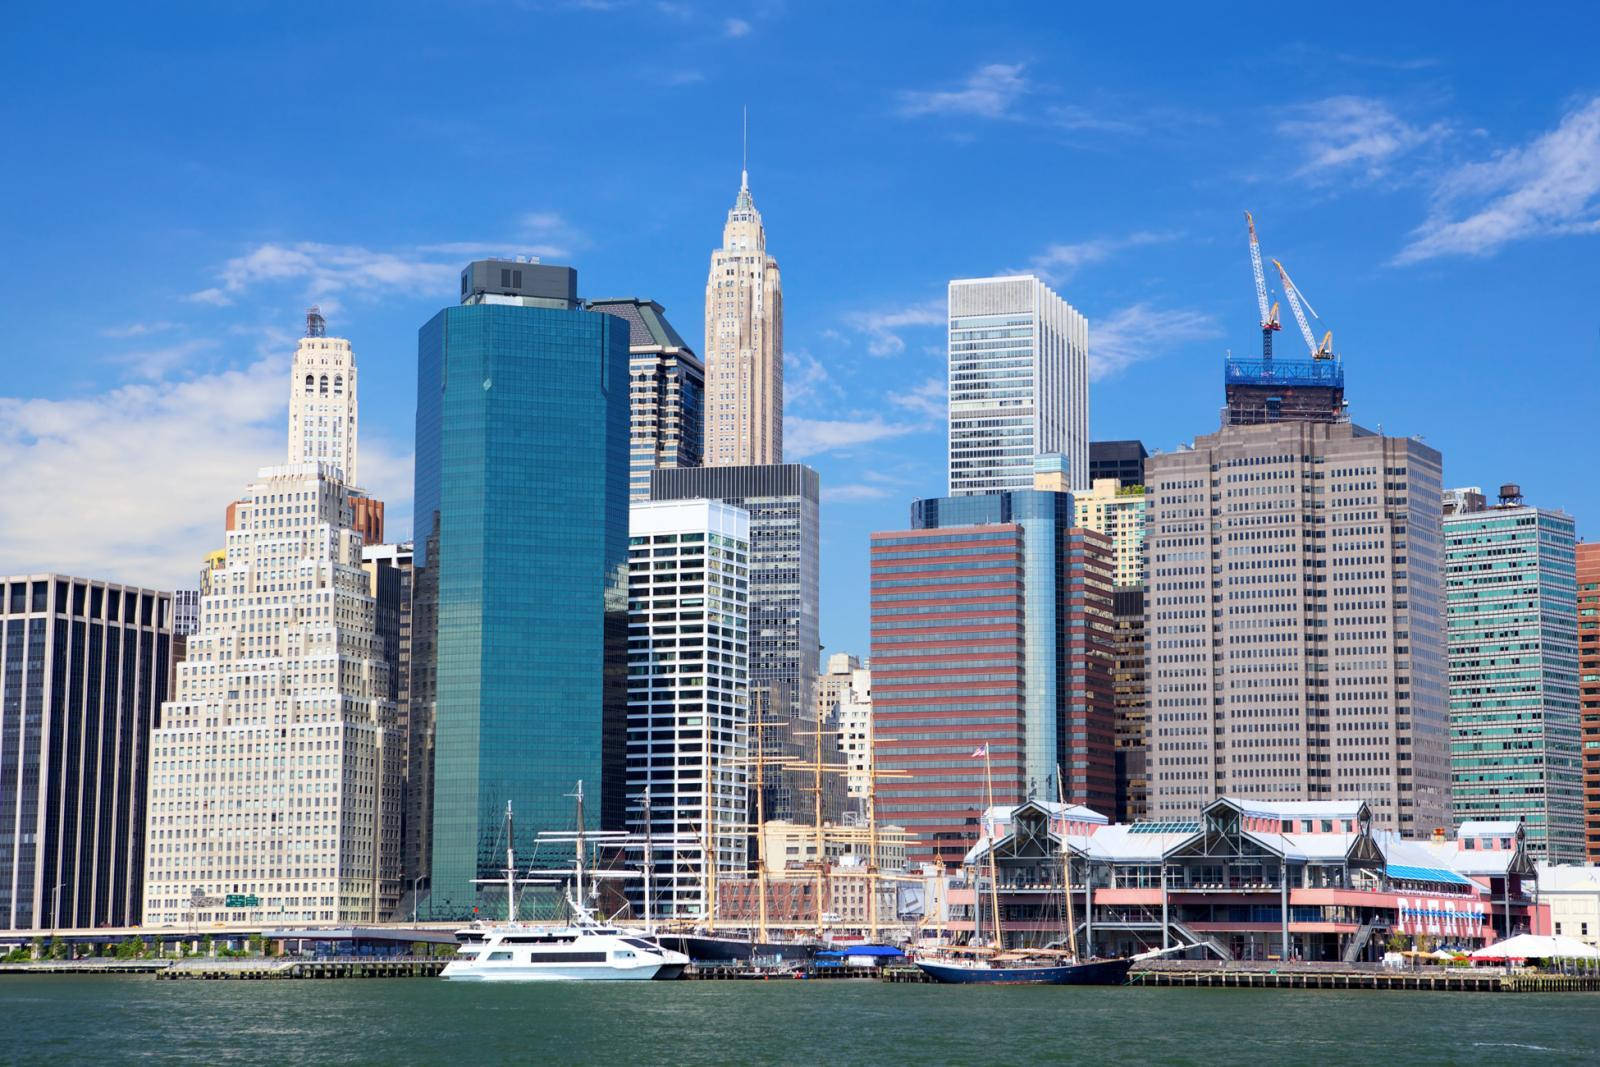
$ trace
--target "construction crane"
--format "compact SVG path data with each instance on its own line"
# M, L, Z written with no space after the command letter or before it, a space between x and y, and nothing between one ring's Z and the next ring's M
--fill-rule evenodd
M1270 361L1272 357L1272 333L1280 329L1278 303L1273 303L1269 309L1266 285L1259 244L1251 213L1245 212L1249 234L1249 248L1260 317L1263 340L1263 359Z
M1312 359L1319 361L1332 359L1332 335L1331 330L1325 333L1320 345L1315 339L1302 305L1315 317L1320 318L1305 296L1292 281L1280 261L1273 259L1272 261L1280 277L1284 291Z

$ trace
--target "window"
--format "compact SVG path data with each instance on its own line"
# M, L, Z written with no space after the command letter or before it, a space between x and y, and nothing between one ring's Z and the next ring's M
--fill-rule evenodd
M504 960L510 960L512 957L512 953L508 951L494 951L489 954L487 958L491 961Z

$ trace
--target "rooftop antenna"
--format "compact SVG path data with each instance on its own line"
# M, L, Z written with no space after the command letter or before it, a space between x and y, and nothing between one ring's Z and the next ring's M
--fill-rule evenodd
M748 189L748 108L746 104L743 109L743 126L741 184L741 192Z

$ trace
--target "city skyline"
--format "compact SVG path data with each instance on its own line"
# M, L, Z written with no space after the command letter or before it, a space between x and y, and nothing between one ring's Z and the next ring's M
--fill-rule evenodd
M312 181L251 162L282 133L239 115L236 93L261 93L285 47L340 48L359 28L334 15L309 42L288 22L266 24L259 40L205 58L237 67L238 83L179 112L183 129L126 152L127 188L96 188L92 239L69 205L83 199L81 152L38 122L74 126L83 144L123 144L81 95L17 89L18 129L44 146L36 171L9 179L14 201L39 204L38 221L20 225L4 278L15 297L1 313L17 351L50 351L52 359L19 360L5 390L0 554L14 571L67 570L148 585L186 587L241 476L280 452L287 342L313 302L362 353L364 486L388 504L391 541L408 530L415 328L450 297L456 271L480 249L541 255L582 269L587 297L631 292L659 300L684 324L701 308L705 258L738 172L738 96L751 97L751 162L786 277L787 456L817 466L823 481L822 638L830 649L865 650L867 531L903 527L909 500L943 492L943 290L950 278L1033 269L1090 319L1092 438L1135 437L1166 451L1213 427L1220 356L1259 345L1239 211L1255 209L1266 255L1283 258L1335 329L1358 422L1421 434L1444 454L1446 484L1522 482L1530 496L1574 514L1583 537L1598 503L1575 455L1523 445L1579 420L1594 326L1581 302L1593 239L1571 233L1594 216L1593 186L1550 187L1600 157L1598 106L1548 58L1549 38L1514 28L1493 47L1498 67L1526 70L1513 101L1470 79L1486 48L1401 15L1379 56L1336 28L1314 48L1293 42L1196 95L1160 78L1135 84L1179 48L1180 24L1143 38L1134 57L1104 22L1045 26L1029 47L992 14L957 54L954 32L926 64L901 59L801 100L738 77L748 64L813 62L822 44L793 12L751 17L738 35L707 16L675 22L656 12L606 33L658 35L710 59L650 85L648 144L682 143L680 181L647 183L621 167L621 148L595 141L592 156L544 167L538 189L492 190L469 206L435 207L428 191L475 157L512 165L545 159L579 134L560 122L539 128L532 149L522 120L496 130L497 110L449 127L443 80L396 87L412 119L355 137L347 119L323 99L272 88L286 124L312 116L336 162ZM66 248L89 241L129 275L91 301L51 269ZM110 13L83 46L106 69L128 69L127 50L160 49L161 26L120 25ZM556 8L512 23L500 49L538 32L576 40L597 30L592 14ZM164 85L135 69L125 89L130 105L170 126ZM1499 214L1501 230L1466 225L1519 189L1542 197L1533 215ZM641 96L638 81L595 96L584 132ZM442 76L469 57L462 30L442 26ZM376 176L417 160L419 143L442 157L373 193ZM97 528L74 508L111 497L117 522ZM866 12L857 49L880 48L891 28ZM1528 316L1541 321L1539 360L1520 358ZM625 232L614 221L647 196L648 221ZM162 457L150 476L131 471L120 453ZM1494 412L1498 433L1483 435L1458 414ZM22 36L54 34L48 13L29 13ZM1083 84L1066 84L1060 61L1083 61ZM53 475L74 478L82 493L52 493ZM201 195L226 180L236 206ZM1019 174L1004 159L1019 153L1038 163ZM1127 179L1181 161L1166 177ZM815 108L839 119L818 133Z

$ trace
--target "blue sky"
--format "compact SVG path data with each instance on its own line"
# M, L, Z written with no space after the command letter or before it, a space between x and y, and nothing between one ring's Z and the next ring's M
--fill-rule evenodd
M1021 269L1039 272L1091 320L1091 432L1167 449L1216 427L1222 354L1260 345L1241 211L1255 211L1266 254L1281 258L1334 332L1357 422L1424 438L1444 452L1448 484L1522 483L1531 502L1567 508L1591 536L1600 507L1590 450L1599 400L1600 88L1591 53L1600 22L1591 5L1542 5L1538 17L1507 17L1486 6L1342 5L1337 15L1266 6L1090 8L1056 5L592 2L329 5L29 5L10 13L0 96L7 164L0 172L0 331L8 349L0 395L0 572L61 569L171 587L192 582L201 554L220 543L223 505L283 449L286 367L306 304L321 302L334 332L353 339L361 372L363 482L391 503L391 535L408 529L416 327L453 299L456 272L476 254L531 253L578 266L583 295L653 297L698 348L706 267L739 181L739 107L750 107L750 181L785 282L789 457L816 465L824 479L823 638L831 648L865 651L867 533L905 525L910 500L944 492L942 302L947 279ZM1301 345L1288 314L1279 352Z

